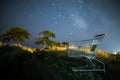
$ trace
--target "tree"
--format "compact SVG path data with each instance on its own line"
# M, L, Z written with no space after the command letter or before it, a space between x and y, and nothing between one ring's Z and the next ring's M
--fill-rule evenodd
M62 44L66 47L67 47L71 44L68 42L62 42Z
M43 47L44 49L46 45L47 46L49 47L50 45L51 47L54 41L53 41L49 38L55 38L56 36L54 32L47 30L45 30L39 33L39 35L40 37L35 39L35 44L40 45L44 46Z
M56 42L55 45L57 50L57 47L60 47L61 45L61 43L60 42Z
M0 35L0 40L2 41L2 45L4 45L4 43L9 44L11 37L9 34L5 33Z
M0 36L0 40L1 38L2 42L6 42L6 39L8 43L10 39L10 34L9 36L6 32L5 34L1 34Z
M49 48L53 48L53 46L56 46L56 42L52 40L50 40L49 44Z
M5 42L7 39L8 43L11 39L12 40L17 43L17 44L25 41L29 39L30 33L25 29L14 26L15 27L12 27L5 33L0 36L1 37L3 42Z
M49 39L51 38L55 38L56 36L54 32L47 30L45 30L39 33L40 37L45 38L45 37Z
M44 46L41 48L45 48L48 43L49 45L50 40L47 38L45 37L43 38L39 37L41 38L36 38L35 40L35 44Z
M58 49L56 48L61 46L61 44L62 43L58 42L51 40L49 46L51 48L55 47L53 48Z

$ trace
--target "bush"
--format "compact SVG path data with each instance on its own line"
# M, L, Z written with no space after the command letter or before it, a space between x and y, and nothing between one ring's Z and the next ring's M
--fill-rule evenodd
M102 72L79 72L74 74L74 72L72 73L70 69L70 67L76 66L80 66L85 64L86 62L87 61L83 58L69 58L67 55L66 51L62 52L64 51L52 51L46 50L48 51L40 51L38 55L36 56L40 56L38 58L42 61L48 64L48 65L56 70L56 72L62 76L64 80L112 80L118 78L119 78L120 68L119 64L120 62L120 55L117 54L117 55L110 54L105 52L99 51L98 56L97 54L97 59L98 59L103 62L105 63L106 70L105 74L104 72L100 73Z

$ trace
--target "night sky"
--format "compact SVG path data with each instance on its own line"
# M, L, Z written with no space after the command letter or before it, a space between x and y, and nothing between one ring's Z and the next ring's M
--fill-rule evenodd
M32 47L38 47L34 44L34 40L37 36L38 38L38 33L46 29L55 32L57 37L54 40L62 42L63 41L77 41L87 39L92 39L95 34L99 34L107 32L109 35L108 37L104 38L99 47L104 50L111 52L118 51L120 51L120 4L120 0L0 0L0 33L2 33L12 26L18 26L26 29L30 31L32 35L31 38L32 39L25 44L28 45Z

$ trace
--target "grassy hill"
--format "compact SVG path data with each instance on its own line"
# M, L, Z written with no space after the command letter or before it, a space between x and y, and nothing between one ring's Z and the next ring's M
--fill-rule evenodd
M75 73L70 70L71 65L72 66L81 65L85 64L85 59L83 58L70 58L66 55L66 51L45 50L38 51L31 54L30 52L26 51L19 47L11 46L3 46L5 47L0 47L0 68L1 78L5 79L20 80L116 80L119 78L120 70L120 54L115 55L104 52L101 50L100 49L97 53L97 59L98 59L104 62L106 67L106 71L105 73L103 72L80 72L73 74Z
M54 80L64 80L60 77L62 76L57 75L55 71L49 67L48 68L47 64L42 63L41 61L36 59L34 55L33 55L29 52L23 50L19 47L9 47L5 46L7 47L0 47L0 72L1 76L0 74L1 77L0 78L5 80L9 80L7 79L12 80L51 80L49 79Z

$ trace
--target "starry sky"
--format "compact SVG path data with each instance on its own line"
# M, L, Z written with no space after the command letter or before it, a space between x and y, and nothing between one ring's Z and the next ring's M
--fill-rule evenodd
M111 52L118 51L120 51L120 25L120 1L118 0L0 0L0 33L2 33L6 31L9 28L13 26L18 26L25 29L29 30L32 35L30 40L26 43L25 44L30 46L33 47L38 47L34 44L34 40L37 36L38 38L38 33L44 30L50 30L54 32L55 32L57 37L54 40L62 42L65 41L69 41L67 42L73 41L77 41L81 40L90 39L96 34L101 34L106 32L110 35L108 37L104 38L99 47L103 49L104 50Z

